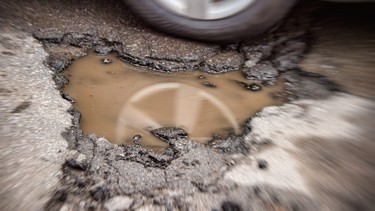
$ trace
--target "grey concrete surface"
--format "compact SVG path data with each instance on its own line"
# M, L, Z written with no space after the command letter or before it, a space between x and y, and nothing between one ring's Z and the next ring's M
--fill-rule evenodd
M59 182L59 178L67 144L61 134L71 123L69 114L65 111L70 107L69 103L61 98L55 84L52 80L52 71L43 64L47 55L40 44L29 34L16 30L2 28L0 38L0 113L0 187L0 210L40 210L49 199Z
M374 163L375 145L373 141L375 120L374 103L365 99L345 94L339 94L326 100L304 100L298 101L278 107L269 107L262 110L251 122L253 130L247 138L254 141L271 140L274 145L267 149L261 150L248 156L249 163L242 163L226 173L224 179L245 185L266 184L282 188L298 190L322 202L322 210L371 210L375 205L372 200L375 184L370 177L375 176L375 170L371 167ZM269 169L265 171L258 168L256 161L263 158L269 162Z
M325 39L333 40L332 35L319 39L320 33L309 33L309 21L298 21L312 18L303 12L297 13L277 32L264 35L258 39L227 46L199 43L171 37L152 31L133 18L119 0L74 1L19 0L0 3L0 210L39 210L46 209L75 210L100 209L115 210L120 209L149 210L223 210L227 209L264 210L373 210L374 204L374 121L374 101L338 92L332 81L349 92L369 98L373 97L374 72L371 57L373 48L365 42L360 51L352 51L355 55L349 58L345 57L345 63L331 68L315 59L324 57ZM249 133L217 145L205 146L182 140L172 149L171 155L160 156L142 148L114 145L102 138L83 136L78 127L77 113L67 112L71 104L61 98L53 79L71 59L84 55L88 48L108 45L128 62L160 71L190 70L197 68L211 72L222 72L242 69L244 73L255 73L278 76L283 75L287 86L301 99L292 101L282 106L266 108L257 114L249 123L252 129ZM261 158L268 162L267 168L259 169L258 162ZM366 37L372 35L365 24L362 35ZM265 60L270 67L265 73L260 67ZM330 47L330 51L341 51L341 47ZM303 77L306 72L322 74ZM352 84L352 79L366 81ZM342 44L346 42L335 41L332 45ZM48 68L48 64L53 66L54 73ZM305 52L309 52L299 66ZM358 64L351 68L354 59ZM221 150L224 145L228 151ZM356 74L360 68L362 74Z

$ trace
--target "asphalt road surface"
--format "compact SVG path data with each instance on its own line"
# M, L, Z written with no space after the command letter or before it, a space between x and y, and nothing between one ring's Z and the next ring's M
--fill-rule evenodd
M276 27L255 39L229 44L202 43L175 38L150 29L135 18L119 0L72 1L18 0L0 2L0 210L265 210L375 210L375 145L374 140L375 100L375 28L373 20L374 4L339 4L316 2L301 3ZM217 138L206 146L181 138L162 155L139 146L116 145L94 135L84 136L79 127L79 114L61 94L61 89L67 82L62 71L76 59L85 55L90 48L101 54L114 52L126 63L155 71L172 73L178 71L203 71L215 74L237 71L271 86L277 78L284 80L285 91L278 96L286 99L283 105L264 108L246 122L244 134L224 139Z

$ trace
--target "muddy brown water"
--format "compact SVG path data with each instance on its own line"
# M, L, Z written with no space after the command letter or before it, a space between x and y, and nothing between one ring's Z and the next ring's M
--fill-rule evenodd
M274 99L271 94L282 91L281 83L271 87L261 86L261 91L248 91L238 81L249 83L253 82L244 79L239 71L217 75L208 74L197 71L186 73L157 73L131 66L117 59L115 55L110 55L105 57L90 54L77 60L69 67L65 73L70 83L64 88L64 92L68 94L75 100L74 107L82 113L80 125L85 134L94 133L99 137L103 137L116 144L133 144L132 138L136 134L142 134L141 144L148 147L157 148L167 147L166 143L151 135L149 131L161 127L180 127L189 132L189 139L205 144L213 134L223 134L228 131L240 132L241 126L248 118L265 106L281 104L281 100ZM111 64L103 64L103 58L109 59Z

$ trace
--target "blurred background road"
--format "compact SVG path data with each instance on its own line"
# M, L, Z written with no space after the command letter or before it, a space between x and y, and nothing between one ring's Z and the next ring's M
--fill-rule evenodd
M91 209L124 210L128 209L149 210L221 210L373 210L375 206L375 145L374 141L375 105L375 24L373 20L374 4L340 4L317 2L303 3L297 6L279 26L256 38L230 44L205 43L185 40L153 31L132 15L121 1L113 0L72 1L18 0L0 2L0 210L86 210ZM72 133L62 135L67 129L77 125L67 111L72 105L60 96L58 74L74 59L83 56L89 48L102 50L108 47L128 63L161 72L187 71L195 69L212 73L222 73L230 71L243 71L246 75L246 69L268 61L277 71L273 77L280 77L291 86L285 89L293 94L284 105L265 108L248 123L252 130L241 138L241 145L234 141L226 146L229 152L223 152L215 145L207 147L199 145L191 148L185 143L181 155L162 168L153 166L149 167L140 161L114 160L118 146L96 137L84 138ZM85 157L89 167L82 171L73 170L63 165L67 160ZM267 170L259 168L259 160L267 160ZM198 157L199 165L186 164ZM81 187L80 180L91 181Z

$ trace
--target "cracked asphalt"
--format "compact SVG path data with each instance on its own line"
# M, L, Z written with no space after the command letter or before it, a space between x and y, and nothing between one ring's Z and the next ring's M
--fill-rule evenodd
M375 33L371 17L375 4L345 5L306 1L297 6L285 20L268 32L254 39L230 44L203 43L179 39L153 31L136 19L119 0L72 1L18 0L0 3L0 210L294 210L373 210L375 194L374 169L375 153L374 134L375 116L374 89L375 75L374 62L375 44L373 40ZM278 78L284 81L286 90L278 96L287 99L284 105L264 108L244 124L246 129L243 134L226 139L216 138L208 145L202 145L181 137L161 155L139 146L116 145L94 135L84 136L79 127L80 114L62 96L61 89L68 82L63 75L64 68L92 49L99 54L115 53L125 62L160 72L199 71L220 74L230 71L242 71L245 78L257 80L270 87Z

